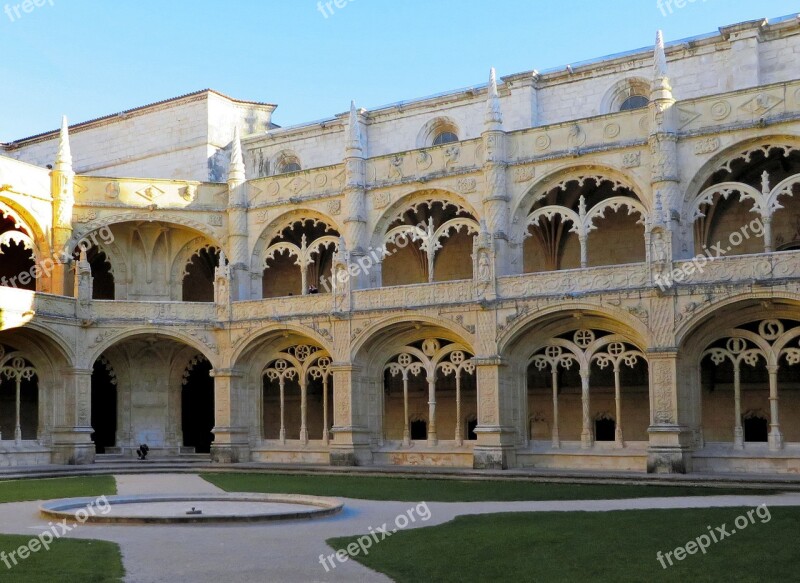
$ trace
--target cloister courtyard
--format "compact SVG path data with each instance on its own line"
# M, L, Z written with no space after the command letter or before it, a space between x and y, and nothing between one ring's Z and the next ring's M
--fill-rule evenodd
M132 107L143 93L113 93L136 67L118 64L91 87L91 60L119 50L160 52L148 62L183 61L165 78L142 79L142 85L178 87L192 60L203 60L203 80L238 73L280 92L303 70L319 100L337 93L341 81L312 70L334 54L299 56L322 36L300 17L277 25L253 2L264 15L204 34L196 29L197 8L159 35L160 21L96 25L90 34L59 25L82 43L102 39L92 55L62 59L38 86L20 72L1 97L59 98L68 85L82 88L77 110L113 95L129 108L76 123L65 116L48 131L0 144L0 582L312 582L784 582L798 580L800 499L800 15L745 20L677 41L654 29L646 47L554 67L511 73L480 64L483 84L367 109L349 98L329 106L326 119L279 126L275 105L203 89ZM508 34L495 23L499 2L472 44L488 50L477 59L449 50L411 57L404 51L431 44L406 40L427 18L403 30L403 50L364 51L334 64L369 81L412 60L426 78L462 62L483 63L505 41L510 57L550 27ZM30 0L8 7L14 34L57 14L58 3ZM317 17L334 27L384 4L322 2ZM541 26L544 3L517 2L513 19ZM609 29L592 25L591 43L632 31L618 18ZM702 2L657 2L677 22ZM355 46L377 27L372 23L346 36ZM299 3L275 2L271 12L296 11ZM445 16L447 23L461 19L462 5ZM3 29L9 52L20 45ZM590 41L571 31L569 45ZM248 46L264 39L266 56ZM393 22L411 2L397 2ZM223 23L235 9L214 12ZM445 0L424 7L434 14Z
M59 577L72 581L153 583L172 581L214 582L223 579L232 583L258 581L460 581L473 578L507 581L791 581L798 555L792 543L800 520L800 492L784 483L699 480L683 484L678 481L644 484L623 476L594 483L555 482L531 476L505 479L494 476L444 476L331 473L226 472L186 469L178 473L137 473L134 467L124 473L0 482L0 581L49 582ZM101 497L176 494L208 495L223 492L276 492L340 497L345 507L335 516L273 523L209 524L83 524L81 515L55 530L54 522L40 516L38 498L81 497L88 503ZM48 549L40 548L24 557L18 550L49 531L58 533ZM664 555L707 537L706 549L677 557ZM754 571L753 554L771 557Z

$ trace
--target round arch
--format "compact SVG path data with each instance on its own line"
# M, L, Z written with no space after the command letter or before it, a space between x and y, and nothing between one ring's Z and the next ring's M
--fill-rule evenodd
M730 328L759 319L765 319L764 302L769 304L769 318L786 319L797 318L800 313L800 293L781 293L779 297L771 290L760 292L744 292L717 299L711 304L696 312L678 327L675 334L675 344L685 353L693 354L704 349L703 343L708 344L720 328ZM708 326L713 317L713 326Z
M260 273L264 267L265 254L271 241L279 235L281 231L295 223L307 220L311 220L325 224L342 235L344 234L343 226L332 217L316 209L309 207L300 207L283 213L271 221L264 227L254 245L251 254L251 271Z
M74 248L82 240L95 231L121 223L154 222L162 223L166 226L178 226L196 232L198 236L202 236L210 240L214 246L227 253L227 247L220 242L228 240L222 231L208 225L181 216L150 213L135 213L106 216L77 227L68 243L69 248Z
M652 335L648 327L643 322L624 310L591 304L583 302L566 305L552 306L527 315L511 325L508 329L502 332L497 343L499 355L503 356L514 343L518 342L525 333L535 325L538 326L543 322L575 317L576 313L580 314L581 318L590 318L595 322L603 322L609 332L616 333L629 337L631 342L644 352L652 345Z
M259 349L259 345L271 336L275 337L282 336L288 337L292 335L317 344L335 357L342 356L335 353L333 343L319 334L316 330L305 326L286 322L268 326L252 331L237 341L234 345L229 360L224 364L228 368L240 368L240 362L246 354Z
M421 314L415 314L411 316L405 315L388 317L370 324L365 329L361 330L351 343L349 357L353 363L365 346L373 341L377 336L398 325L425 325L439 330L438 334L443 338L463 345L474 353L474 334L470 334L460 325L452 321Z
M533 204L551 190L559 185L572 181L580 181L593 177L601 178L614 183L614 189L625 188L631 191L649 214L652 210L651 200L643 194L649 191L632 175L618 168L608 165L583 165L570 165L559 168L543 176L537 181L516 201L511 204L511 224L516 226L512 231L512 236L515 241L522 241L527 228L526 219Z
M140 336L154 336L167 338L189 346L201 354L211 363L214 369L220 368L223 363L221 358L217 353L216 349L212 349L187 333L179 332L156 326L147 326L139 328L127 330L105 336L101 331L98 335L99 342L95 342L94 346L83 357L82 364L83 368L91 368L96 360L107 350L126 340Z
M35 246L34 253L36 257L46 257L51 255L49 242L45 234L45 230L35 216L15 201L6 197L0 196L0 215L11 218L20 226L27 229Z
M746 139L735 143L709 158L694 175L687 185L682 203L681 216L684 221L691 220L691 209L696 199L700 195L704 185L714 173L735 160L741 158L748 160L750 155L758 151L762 151L765 146L772 148L790 148L787 151L800 149L800 138L787 134L765 134L765 135Z
M392 204L385 209L375 223L372 229L372 238L371 243L372 247L377 249L381 248L384 242L384 238L390 226L406 209L426 201L449 203L471 214L479 224L482 219L482 214L467 200L460 194L441 188L434 188L421 190L413 189L403 194Z

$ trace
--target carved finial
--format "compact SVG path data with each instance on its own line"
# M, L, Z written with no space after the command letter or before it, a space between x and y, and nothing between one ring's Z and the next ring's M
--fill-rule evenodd
M586 207L586 203L584 195L581 195L579 199L579 214L581 217L585 217L587 212Z
M55 160L55 167L61 170L71 170L73 161L72 158L69 140L69 135L67 117L62 115L62 121L57 152Z
M771 190L770 185L770 179L768 171L765 170L762 174L762 194L765 196L769 196Z
M301 249L303 249L303 250L307 248L307 237L305 233L303 233L301 239Z
M654 55L654 79L668 78L667 63L662 30L657 31Z
M238 125L234 127L234 134L232 143L230 163L229 169L228 182L235 182L240 183L246 180L241 141L239 128Z
M363 152L363 141L357 107L356 109L355 101L351 101L351 105L348 125L347 148L348 152L356 153L357 152Z
M485 121L486 125L493 129L497 130L502 129L502 125L503 119L500 104L496 78L496 72L494 68L490 69L490 80L488 89L487 106Z
M225 267L227 264L227 258L223 250L222 252L221 250L219 258L219 263L220 267Z

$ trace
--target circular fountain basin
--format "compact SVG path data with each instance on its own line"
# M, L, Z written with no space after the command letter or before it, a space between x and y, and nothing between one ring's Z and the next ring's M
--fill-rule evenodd
M237 522L261 522L320 518L340 512L344 505L337 499L314 496L286 494L214 494L210 495L166 495L110 496L103 498L78 498L50 501L41 504L39 513L46 518L65 519L70 523L151 524L228 523Z

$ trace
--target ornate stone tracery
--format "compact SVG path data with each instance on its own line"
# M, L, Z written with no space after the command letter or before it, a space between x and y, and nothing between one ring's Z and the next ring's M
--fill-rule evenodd
M6 352L6 348L0 344L0 384L4 378L14 383L15 387L15 417L14 440L17 445L22 441L21 416L21 386L23 381L29 381L36 377L37 373L36 369L32 366L20 352ZM2 437L0 434L0 441Z
M779 397L778 374L782 363L791 366L800 364L800 325L788 329L782 320L771 319L758 322L757 331L740 328L725 330L715 342L718 346L712 346L703 352L701 360L707 358L717 367L728 361L732 365L734 376L734 448L744 449L744 434L742 426L742 363L754 368L764 361L769 377L770 426L769 437L770 450L781 450L784 444L779 417Z
M595 443L591 427L590 383L592 362L597 364L600 369L610 368L614 372L615 392L615 442L618 447L624 447L622 423L622 402L620 373L623 365L633 369L640 360L647 362L645 355L622 336L614 334L599 336L595 330L582 328L575 331L571 339L561 338L554 338L550 340L530 358L529 363L542 372L550 369L553 399L552 447L557 448L561 446L558 418L558 368L570 369L573 364L578 365L581 382L582 426L581 439L583 448L589 448Z
M265 368L263 373L266 378L279 384L280 422L279 439L281 443L286 443L285 404L286 381L296 381L300 384L301 402L300 440L303 445L308 444L307 411L307 393L309 380L322 380L323 385L324 415L323 440L327 442L329 433L327 406L328 382L332 375L331 366L331 358L327 351L310 345L303 344L290 347L280 353Z
M457 446L463 443L461 419L461 374L474 375L476 368L471 355L464 347L457 343L450 343L434 338L427 338L419 347L411 345L403 347L402 351L394 356L384 369L394 376L401 376L403 383L404 417L403 446L410 446L409 413L409 379L424 373L428 386L428 403L429 407L428 422L428 445L434 446L438 444L438 436L436 426L436 386L437 370L445 376L454 375L456 384L456 420L455 439Z

